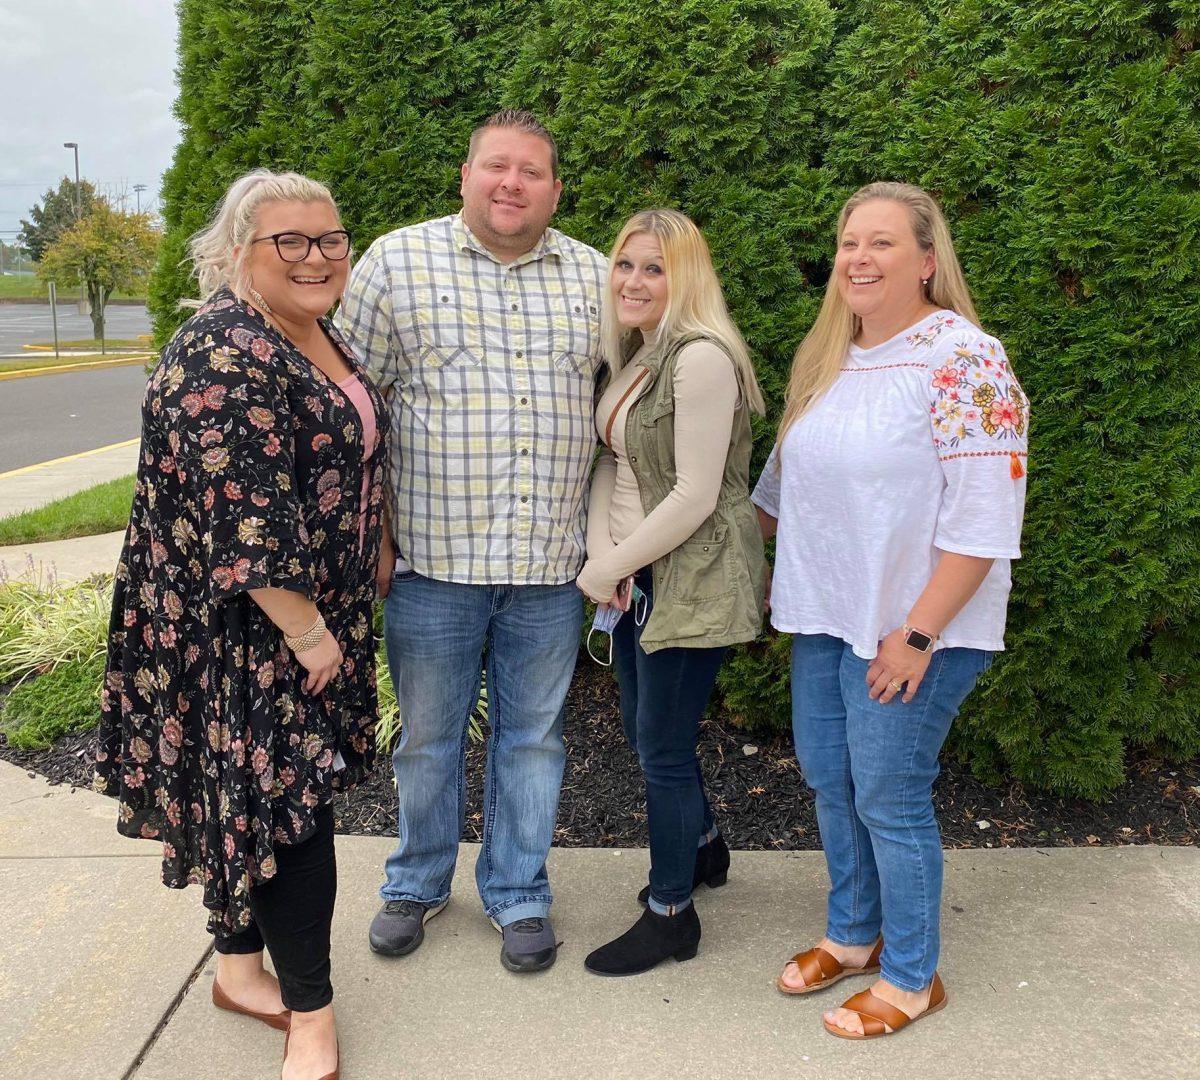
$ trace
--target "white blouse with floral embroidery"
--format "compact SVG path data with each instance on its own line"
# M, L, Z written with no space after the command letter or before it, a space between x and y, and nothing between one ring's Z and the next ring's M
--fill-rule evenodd
M788 431L779 453L772 454L754 491L753 502L779 521L771 600L772 625L783 632L832 635L847 641L864 660L875 657L879 641L900 625L927 584L943 551L995 559L981 587L943 632L936 647L969 647L993 651L1002 650L1012 559L1018 557L1025 496L1028 404L999 342L953 311L941 310L870 350L852 345L841 373L829 391Z

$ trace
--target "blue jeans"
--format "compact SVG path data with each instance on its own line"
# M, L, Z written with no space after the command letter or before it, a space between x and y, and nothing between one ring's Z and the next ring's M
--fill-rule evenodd
M412 899L430 906L449 898L465 808L464 760L469 716L478 697L482 656L486 647L489 729L484 790L483 844L476 865L476 883L488 916L503 926L523 918L547 916L552 900L545 863L553 837L565 756L562 734L564 703L574 669L582 625L582 595L573 582L562 585L474 585L432 580L411 571L395 575L385 606L385 642L402 722L401 736L392 758L398 794L398 845L385 864L384 900Z
M943 855L932 800L932 785L939 772L938 754L960 706L993 656L977 649L949 648L936 651L915 697L906 705L898 694L887 705L870 699L866 673L870 663L856 656L844 640L824 635L794 635L792 650L793 726L798 760L805 780L815 794L815 806L831 884L828 900L827 937L842 945L867 945L882 935L881 977L901 989L918 992L930 984L939 959Z
M652 898L665 906L684 906L691 897L698 842L714 828L713 814L705 792L696 752L699 723L710 697L726 648L664 648L647 655L640 647L641 629L632 609L624 614L613 632L613 660L619 681L622 719L627 740L638 755L645 780L651 858L650 885ZM635 579L647 596L645 614L648 619L653 603L650 574L643 571Z

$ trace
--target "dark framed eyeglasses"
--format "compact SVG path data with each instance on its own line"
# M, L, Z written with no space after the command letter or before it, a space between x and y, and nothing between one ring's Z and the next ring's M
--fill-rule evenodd
M350 237L346 230L333 230L317 236L310 236L299 232L287 231L254 239L252 243L272 241L281 259L289 263L299 263L305 261L315 244L326 259L333 261L342 261L350 254Z

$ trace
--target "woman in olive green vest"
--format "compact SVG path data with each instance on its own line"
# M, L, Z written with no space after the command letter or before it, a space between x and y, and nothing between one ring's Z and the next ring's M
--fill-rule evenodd
M645 913L629 931L590 954L584 964L599 975L630 975L647 970L669 956L682 961L695 955L702 931L690 894L700 884L723 885L729 864L728 850L714 823L696 757L697 728L728 646L753 639L761 629L765 571L761 536L748 490L752 412L763 413L762 398L744 341L728 315L706 242L692 220L673 210L639 212L624 226L613 249L602 330L612 377L599 402L595 425L604 445L593 477L588 526L588 557L577 584L598 605L597 628L610 628L625 731L641 762L646 784L651 866Z

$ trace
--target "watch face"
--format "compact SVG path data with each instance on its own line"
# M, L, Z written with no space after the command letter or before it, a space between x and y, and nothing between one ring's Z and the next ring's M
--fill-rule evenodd
M914 629L909 631L906 642L909 646L920 651L927 651L933 642L930 636Z

